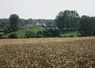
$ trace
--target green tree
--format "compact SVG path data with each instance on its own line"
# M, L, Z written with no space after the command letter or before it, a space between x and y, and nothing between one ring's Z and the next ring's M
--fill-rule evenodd
M80 27L79 32L80 32L82 36L91 36L95 35L95 25L94 27L95 23L95 17L91 17L84 15L83 15L80 20Z
M72 11L68 10L63 11L59 12L59 13L56 17L55 21L58 28L64 30L74 30L78 29L79 25L79 20L80 18L78 13L77 12L77 11L70 10Z
M55 28L54 29L52 28L48 29L46 29L43 34L45 37L60 37L60 30Z
M9 25L11 29L11 32L17 31L19 28L18 24L19 22L19 16L15 14L12 14L9 18Z
M4 34L6 34L10 32L10 31L9 27L5 27L7 28L4 28Z
M10 38L18 38L17 34L16 33L12 33L7 37Z
M29 30L25 32L25 38L35 38L35 33Z
M95 17L91 17L90 20L91 24L90 22L91 30L91 35L95 36Z
M0 39L4 38L3 37L3 34L0 34Z
M40 38L44 37L43 32L44 31L38 31L36 34L36 38Z

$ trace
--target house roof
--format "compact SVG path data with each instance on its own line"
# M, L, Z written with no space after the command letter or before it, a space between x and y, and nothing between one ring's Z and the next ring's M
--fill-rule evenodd
M42 26L48 26L44 23L42 23Z

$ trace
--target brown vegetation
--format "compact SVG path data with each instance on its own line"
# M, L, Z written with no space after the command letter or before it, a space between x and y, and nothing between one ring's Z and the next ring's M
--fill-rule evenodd
M0 40L0 68L95 68L95 37L84 37L80 38L43 38L35 39L37 38L31 39L4 39Z

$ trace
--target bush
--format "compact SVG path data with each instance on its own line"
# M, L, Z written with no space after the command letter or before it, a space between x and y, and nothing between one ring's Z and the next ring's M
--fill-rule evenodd
M34 38L35 37L35 33L30 31L26 31L25 34L25 38Z
M60 37L60 30L58 29L54 29L53 32L53 36L56 37Z
M36 33L36 38L40 38L44 37L43 32L44 31L40 31Z
M0 39L4 38L3 37L2 33L1 35L0 33Z
M65 37L69 37L67 36L62 36Z
M18 38L17 34L16 33L12 33L7 37L10 38Z
M10 33L8 32L10 31L6 28L4 28L4 34Z
M12 29L8 26L5 28L4 29L4 34L10 33Z
M47 29L44 31L44 35L47 37L60 37L60 31L57 29Z
M46 29L43 34L45 37L52 37L52 30L50 29Z
M81 37L81 35L76 35L79 37Z
M71 37L75 37L72 35L68 36Z

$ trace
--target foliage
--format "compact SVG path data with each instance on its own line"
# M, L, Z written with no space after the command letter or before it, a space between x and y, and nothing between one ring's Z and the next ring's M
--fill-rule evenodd
M25 32L25 38L34 38L35 37L35 33L28 30L28 31Z
M4 28L4 34L6 34L12 32L12 28L9 26L8 26Z
M44 31L44 35L47 37L60 37L60 30L55 28L53 29L47 29Z
M32 29L28 29L29 30L35 33L36 34L35 37L58 37L60 36L60 32L61 30L64 34L66 30L67 31L70 33L71 31L75 31L73 32L77 31L81 34L76 36L95 36L95 25L94 27L95 23L95 17L92 17L84 15L81 17L79 15L77 12L78 11L72 10L66 10L64 11L59 12L59 14L57 15L55 20L49 19L19 19L19 16L15 14L10 15L9 19L0 19L0 31L4 32L4 33L6 36L10 34L11 32L15 32L20 38L23 38L25 36L25 32L28 30L26 29L28 27L25 27L25 30L24 27L25 26L28 24L35 24L35 21L37 24L37 22L41 24L46 25L46 27L44 26L40 27L43 29L40 33L39 31L41 30L38 28L39 29L34 29L34 27L32 31ZM52 30L52 26L53 26L57 27L56 26L60 29L58 30L53 28ZM67 37L71 35L67 34L66 37L67 35ZM63 36L62 33L61 36ZM20 27L21 29L18 28ZM45 29L46 28L48 29Z
M19 16L15 14L12 14L9 18L9 26L11 29L10 33L11 32L13 32L18 30L19 28L18 24L19 22Z
M72 11L68 10L66 10L63 12L64 11L59 12L59 13L56 17L55 21L57 26L60 30L68 30L66 31L71 30L72 31L73 30L77 30L79 26L79 18L80 18L78 13L77 12L77 11L70 10Z
M72 35L68 36L71 37L75 37Z
M62 37L70 37L71 36L76 37L80 37L82 35L80 33L76 31L71 31L73 32L70 31L66 31L68 32L61 32L60 35Z
M94 36L95 34L95 25L94 27L95 23L95 17L92 17L86 16L85 15L81 17L80 22L80 27L79 32L80 32L82 36Z
M44 31L38 31L36 34L36 38L39 38L44 37L43 32Z
M9 34L8 38L18 38L17 34L16 33L13 33Z
M3 36L0 32L0 39L4 38L3 37Z
M30 31L34 33L35 33L35 37L36 37L36 33L40 31L43 32L44 30L44 28L42 28L38 27L40 28L35 28L27 29L23 29L13 32L16 33L19 38L25 38L25 35L26 31ZM12 33L6 33L8 34L4 34L4 37L8 38L8 35Z
M8 23L9 22L1 22L0 24L0 28L3 29L4 29L4 26L5 28Z

